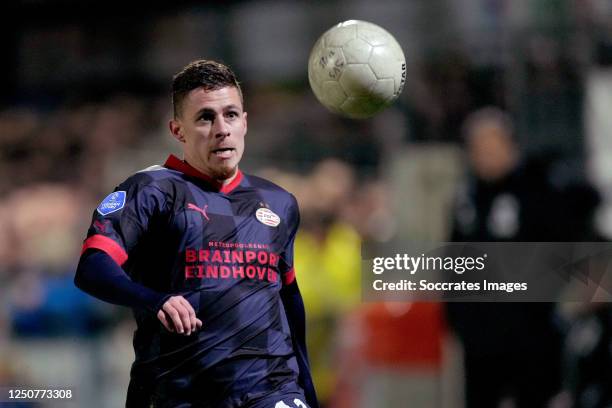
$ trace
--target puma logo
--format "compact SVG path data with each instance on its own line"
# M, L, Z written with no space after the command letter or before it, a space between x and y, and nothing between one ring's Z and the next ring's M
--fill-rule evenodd
M208 207L208 205L205 205L203 209L199 207L194 204L190 203L189 202L187 208L199 212L203 215L205 219L209 221L210 220L208 216L206 211Z

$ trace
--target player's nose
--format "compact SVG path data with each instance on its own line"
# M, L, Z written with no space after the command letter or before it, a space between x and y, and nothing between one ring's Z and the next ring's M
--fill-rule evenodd
M213 131L216 138L225 137L229 136L230 134L230 127L229 125L223 116L219 116L214 122L214 124Z

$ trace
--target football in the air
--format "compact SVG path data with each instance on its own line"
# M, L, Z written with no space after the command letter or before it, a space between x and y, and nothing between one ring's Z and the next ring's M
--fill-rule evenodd
M391 34L381 27L369 22L357 20L349 20L333 26L321 36L315 44L310 54L308 65L309 83L317 99L331 111L352 118L365 118L373 116L388 106L401 94L406 78L406 64L403 52L399 44Z

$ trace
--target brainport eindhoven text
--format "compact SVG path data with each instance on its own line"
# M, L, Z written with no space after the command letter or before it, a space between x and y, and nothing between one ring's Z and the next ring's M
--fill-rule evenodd
M460 275L466 272L476 272L485 273L487 254L478 257L436 256L426 256L422 254L418 256L410 256L406 254L397 254L392 257L377 257L372 260L372 272L376 275L380 275L386 272L405 272L411 275L424 271L451 272ZM443 282L424 279L416 280L402 279L391 282L386 282L381 279L373 280L372 286L375 291L495 291L502 291L510 293L517 291L527 291L527 282L495 282L484 280L480 282L461 280L463 281Z

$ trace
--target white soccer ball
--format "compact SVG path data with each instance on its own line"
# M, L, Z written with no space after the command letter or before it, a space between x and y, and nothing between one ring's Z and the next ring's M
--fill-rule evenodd
M372 116L388 106L399 96L404 86L406 75L406 64L404 55L400 46L393 36L384 29L372 23L358 20L349 20L338 24L324 33L315 44L309 57L308 72L310 85L317 99L331 111L352 118L366 118Z

